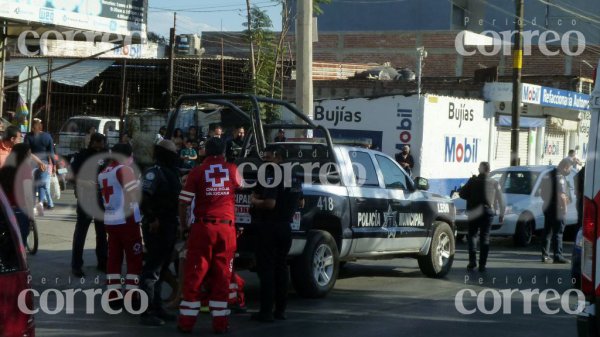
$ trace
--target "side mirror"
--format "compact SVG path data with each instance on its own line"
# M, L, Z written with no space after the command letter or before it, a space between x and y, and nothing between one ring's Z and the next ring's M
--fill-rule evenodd
M414 180L415 185L418 190L427 191L429 188L429 184L427 179L422 177L416 177Z

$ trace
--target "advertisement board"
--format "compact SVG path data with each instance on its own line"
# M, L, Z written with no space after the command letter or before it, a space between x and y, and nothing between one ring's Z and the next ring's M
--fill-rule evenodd
M478 173L479 162L488 160L488 150L490 123L490 119L485 117L484 110L484 101L452 97L428 95L424 98L423 146L420 160L422 165L419 175L430 179L431 190L443 194L448 195L450 191L458 187L474 174Z
M392 156L399 152L403 145L408 144L414 149L420 148L421 140L422 121L417 96L408 97L400 96L388 96L374 99L364 98L358 98L343 100L328 100L316 101L314 107L314 122L329 128L333 139L361 139L370 143L372 148L377 149Z
M134 32L145 34L147 22L147 12L148 0L74 0L70 1L58 0L0 0L0 17L12 21L18 21L26 23L33 27L24 27L37 29L36 24L47 28L41 30L47 30L53 27L61 27L79 30L113 34L124 36L129 36ZM21 27L12 30L25 29ZM19 31L9 32L15 34Z

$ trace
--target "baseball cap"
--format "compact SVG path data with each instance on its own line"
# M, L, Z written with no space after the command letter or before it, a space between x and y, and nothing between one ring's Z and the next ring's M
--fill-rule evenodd
M177 154L177 147L174 142L164 139L160 141L159 141L157 145L158 146L164 148L164 149L174 153Z

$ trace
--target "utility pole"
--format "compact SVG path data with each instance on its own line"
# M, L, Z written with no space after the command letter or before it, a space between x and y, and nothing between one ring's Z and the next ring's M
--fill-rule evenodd
M418 99L420 100L421 96L422 84L423 61L428 55L424 48L425 47L419 47L418 49L417 47L418 65L418 89L417 87L418 93Z
M249 35L250 47L251 68L252 72L252 89L255 94L256 94L256 72L255 55L254 51L253 38L252 34L253 34L252 26L251 9L250 0L246 0L247 10L247 22Z
M313 116L313 93L312 70L313 50L312 41L313 30L312 23L312 0L297 0L297 19L296 42L296 104L299 110L305 113L311 120Z
M167 109L171 109L173 102L173 98L174 92L173 94L174 71L175 45L176 35L176 13L175 11L174 16L173 26L170 30L169 53L169 69L168 92L167 94L168 98L168 104Z
M517 0L516 5L516 15L517 19L515 25L516 35L513 50L513 67L512 110L511 137L511 166L517 166L520 164L519 151L519 136L520 130L519 126L520 122L521 94L521 76L523 52L522 47L522 40L524 9L524 0Z

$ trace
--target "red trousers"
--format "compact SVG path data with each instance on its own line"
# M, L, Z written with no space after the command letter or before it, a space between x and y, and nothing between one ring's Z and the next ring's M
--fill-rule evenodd
M201 221L193 224L187 244L187 253L184 271L184 280L178 325L181 330L188 331L192 330L199 312L202 297L201 286L208 278L211 287L209 305L213 319L213 331L218 332L225 332L228 327L228 317L230 313L228 309L229 287L236 245L236 232L232 221L228 224Z
M236 273L232 271L231 276L229 287L229 292L228 303L230 308L237 305L240 309L245 307L245 296L244 292L245 280L240 276ZM211 281L207 279L202 286L201 297L201 307L208 307L210 295Z
M143 262L141 233L139 224L132 222L121 225L105 225L105 229L108 235L107 280L107 290L115 289L122 290L121 275L121 271L123 259L125 256L127 267L127 272L124 279L125 287L125 291L129 290L138 289L140 282L139 280Z

